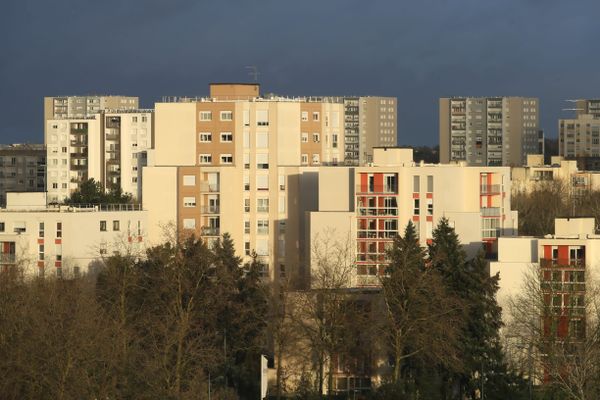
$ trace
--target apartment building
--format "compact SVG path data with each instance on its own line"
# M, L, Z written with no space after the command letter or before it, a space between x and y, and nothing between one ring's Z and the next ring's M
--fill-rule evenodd
M591 115L595 118L600 118L600 99L579 99L575 101L575 113L576 117L583 115Z
M139 97L104 95L90 95L88 96L68 96L44 97L44 137L46 141L48 121L55 119L78 118L85 118L101 111L109 109L116 110L139 109Z
M580 170L576 160L567 160L560 156L552 156L550 165L544 165L544 157L541 155L528 155L526 166L512 168L513 192L529 192L550 182L560 182L569 194L578 195L585 194L592 190L600 190L600 172L594 171Z
M141 169L146 163L146 153L153 145L153 110L106 110L84 118L76 118L54 119L47 121L47 188L50 202L61 202L78 188L82 181L92 178L101 183L107 188L118 186L126 193L130 193L138 200L141 192Z
M449 98L441 98L439 104L439 122L440 162L444 163L464 161L469 165L478 166L519 166L525 164L527 154L543 154L543 132L539 127L539 99L535 98L513 97L453 97Z
M254 250L268 268L263 272L273 280L298 266L300 240L298 236L303 198L314 196L316 172L319 166L344 163L344 109L342 103L302 98L260 97L258 84L211 84L209 98L180 98L156 104L155 150L150 151L143 178L143 201L151 216L150 239L158 243L162 238L164 228L172 224L180 234L194 234L213 241L226 232L231 235L241 256L248 260Z
M102 257L112 255L115 250L132 254L142 253L145 245L147 222L147 212L142 210L140 205L92 205L79 207L65 206L47 206L46 193L8 193L7 208L0 210L0 270L19 265L28 276L49 276L66 277L90 272L94 273L94 265L102 261Z
M46 187L45 181L46 153L45 146L40 144L15 144L11 145L0 145L0 207L6 206L6 196L7 192L27 192L44 191Z
M559 155L569 159L576 159L580 168L598 170L600 169L600 114L595 112L597 110L590 105L578 111L575 118L559 119L559 124L558 128L559 136Z
M352 257L355 261L356 271L354 286L376 286L388 263L387 252L395 237L402 233L408 222L412 220L423 246L431 241L433 230L441 218L446 217L455 229L469 256L474 256L483 246L490 256L496 253L498 236L515 235L517 231L517 216L510 206L511 179L509 167L469 167L455 164L437 165L415 164L412 160L412 149L397 149L375 148L373 166L341 169L319 168L318 210L308 214L308 255L323 238L333 238L342 244L351 241Z
M345 112L344 119L345 151L345 165L364 165L373 161L373 147L397 147L397 99L393 97L363 96L361 97L344 97L343 100Z
M540 315L541 331L545 335L553 334L560 340L570 337L572 341L584 338L586 321L585 304L588 304L586 288L586 281L596 275L600 266L600 235L596 235L596 226L594 218L556 218L555 223L555 232L541 237L524 237L500 238L498 245L498 260L490 263L490 273L492 277L498 273L500 277L497 298L499 305L508 312L503 313L504 322L508 324L513 317L509 305L514 297L531 290L531 276L539 276L539 293L546 315ZM518 349L521 344L508 342ZM530 304L534 305L538 302L534 299ZM549 377L544 373L546 382Z

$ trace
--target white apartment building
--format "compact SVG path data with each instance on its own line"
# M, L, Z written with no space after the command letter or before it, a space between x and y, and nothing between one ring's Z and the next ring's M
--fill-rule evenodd
M515 235L517 231L517 216L510 206L511 181L509 167L471 167L456 164L438 165L414 164L411 149L375 148L374 153L374 165L369 167L347 168L319 168L318 210L308 213L308 255L322 237L335 237L340 244L351 240L352 257L356 264L356 275L355 286L379 285L379 276L383 274L388 263L386 252L396 236L402 234L408 222L412 220L423 246L431 241L433 230L441 218L447 218L455 229L469 256L474 256L482 247L491 255L496 252L496 244L498 236Z
M102 258L118 251L140 255L146 246L147 214L139 205L92 205L84 207L48 206L45 193L9 193L7 199L7 207L0 210L0 270L16 265L22 267L27 275L52 276L65 277L92 272L95 263L101 262Z
M77 118L55 119L47 121L46 149L47 153L47 180L48 200L53 203L61 202L80 186L81 181L92 178L101 183L108 189L114 185L120 186L124 192L131 193L134 198L139 198L141 187L141 169L146 163L146 151L152 147L153 117L153 110L110 110L85 118Z

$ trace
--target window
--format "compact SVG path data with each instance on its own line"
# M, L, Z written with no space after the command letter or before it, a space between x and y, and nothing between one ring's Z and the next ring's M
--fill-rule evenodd
M231 154L221 154L220 159L220 163L223 164L232 164L233 162L233 158Z
M320 142L320 134L318 133L313 133L313 142L317 143Z
M256 113L257 122L257 126L267 126L269 125L268 118L268 110L257 110Z
M285 175L279 175L279 186L280 190L285 190Z
M257 169L269 169L268 153L258 153L256 155Z
M250 212L250 200L249 198L245 198L244 201L244 212Z
M285 206L286 202L285 199L285 195L280 195L279 198L279 213L285 213Z
M5 224L4 222L0 222L0 232L5 232Z
M433 193L433 176L427 176L427 192L429 193Z
M337 148L338 146L338 135L336 134L332 134L332 146L333 148Z
M199 120L202 121L211 121L212 119L212 112L210 111L200 111L199 114Z
M267 198L258 198L257 201L257 212L268 212L269 210L269 199Z
M308 143L308 133L304 132L302 132L301 135L301 142L304 143Z
M220 114L220 120L223 121L232 121L233 119L233 112L231 111L221 111Z
M56 236L57 238L61 238L62 236L62 224L61 222L57 222L56 227Z
M255 189L260 190L268 190L268 175L258 175L256 176L257 188Z
M433 215L433 199L429 198L427 200L427 215Z
M38 256L38 260L43 261L44 259L44 255L45 249L43 244L41 244L37 247L39 247Z
M52 188L54 189L58 189L58 183L54 182L56 183L52 183Z
M304 122L308 121L308 112L306 111L302 111L301 114L301 120Z
M312 157L312 164L314 165L318 165L320 162L320 155L318 154L313 154Z
M268 241L267 239L257 239L256 242L256 251L257 255L262 256L269 256Z
M259 148L268 148L268 133L264 132L260 133L257 133L256 136L256 147Z
M192 219L184 219L183 221L183 225L184 229L195 229L196 222L195 219L191 218Z
M285 234L286 230L286 221L279 220L279 234Z
M138 119L135 115L133 118L132 116L132 122L137 123Z
M210 154L200 154L199 157L199 163L202 164L208 164L212 163L212 155Z
M43 238L45 233L45 231L44 222L40 222L39 225L39 230L38 237Z
M308 155L306 154L302 154L301 157L301 164L303 165L307 165L308 163Z
M245 250L245 254L246 256L250 256L251 254L250 242L245 242L244 246Z
M243 110L243 122L244 126L250 126L250 114L249 110Z
M390 174L392 175L385 175L384 178L384 191L388 193L395 193L397 189L397 178L395 174Z
M120 221L116 220L114 220L113 223L113 231L119 231L120 229Z
M101 221L100 222L100 231L107 231L107 221L103 220Z
M244 169L249 169L250 167L250 154L246 153L244 153L243 156L244 165Z
M195 186L196 179L195 175L184 175L183 180L183 185L186 186Z
M313 121L318 121L320 120L320 116L319 112L313 112L312 115Z
M221 132L220 137L221 144L222 143L229 143L233 142L233 136L231 132Z
M257 220L257 234L268 234L269 228L269 221L267 220Z
M244 175L243 177L244 185L244 189L245 191L249 191L250 189L250 182L249 175Z
M250 221L246 220L245 222L244 220L244 233L246 234L250 234Z
M418 199L414 199L414 204L413 215L419 215L420 213L420 200Z
M184 207L188 208L191 207L195 207L196 205L196 198L194 197L184 197L183 202Z
M210 143L212 140L212 133L208 132L200 132L199 135L199 142L202 143Z
M420 191L420 177L418 176L413 176L413 192L415 193L419 193Z

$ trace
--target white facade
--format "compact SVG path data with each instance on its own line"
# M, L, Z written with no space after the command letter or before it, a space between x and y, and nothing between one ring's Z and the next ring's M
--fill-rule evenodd
M95 263L117 251L135 254L140 254L146 246L147 213L138 206L128 205L100 205L83 208L62 206L46 206L45 193L9 193L7 208L0 211L0 267L6 268L12 265L18 265L23 268L27 275L66 276L88 273Z

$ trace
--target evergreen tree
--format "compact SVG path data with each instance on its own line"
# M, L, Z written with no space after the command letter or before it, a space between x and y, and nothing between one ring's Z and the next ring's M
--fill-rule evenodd
M445 286L454 295L461 299L465 307L465 323L461 331L461 352L465 369L461 372L448 371L442 368L442 372L454 386L445 396L461 398L476 398L483 389L486 399L516 398L524 387L522 380L509 374L504 358L499 335L499 331L502 325L501 310L495 299L498 288L499 275L490 278L483 252L472 260L468 261L457 234L444 217L433 232L433 239L429 247L430 266L442 275Z

